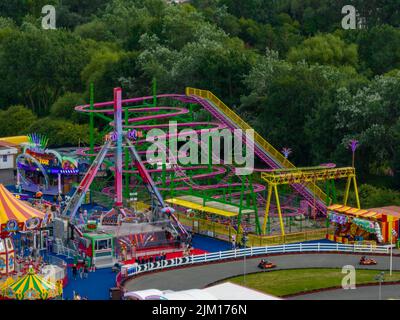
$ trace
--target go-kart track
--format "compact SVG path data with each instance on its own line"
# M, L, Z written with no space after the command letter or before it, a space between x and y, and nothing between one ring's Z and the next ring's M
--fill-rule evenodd
M305 253L301 254L273 255L268 255L267 260L277 265L276 268L269 270L260 270L257 265L262 257L247 258L244 263L244 259L219 263L203 264L199 266L182 268L159 272L150 272L127 280L123 283L123 287L128 291L133 291L157 288L161 290L172 290L176 291L197 288L203 288L209 285L223 280L229 278L242 275L245 269L247 274L261 272L273 272L279 270L310 268L341 268L346 265L352 265L357 269L389 270L390 257L387 255L369 255L368 257L376 260L379 264L368 266L360 266L359 261L362 254L356 254L334 253L330 254L320 253L316 254ZM341 299L345 300L364 299L377 299L378 289L373 286L366 287L362 286L354 290L345 290L341 289L329 290L292 297L288 299ZM387 285L382 288L382 299L394 299L400 296L400 285ZM400 271L400 256L393 256L393 271Z

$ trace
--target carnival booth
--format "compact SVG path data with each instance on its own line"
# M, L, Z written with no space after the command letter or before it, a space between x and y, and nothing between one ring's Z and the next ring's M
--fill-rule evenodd
M371 210L358 209L342 205L333 205L328 207L328 218L330 222L334 227L333 233L327 234L327 239L337 242L344 243L368 242L374 244L379 244L396 243L398 235L399 223L399 218L395 216L381 213Z
M30 269L26 275L18 280L2 287L0 294L3 299L22 300L47 300L61 298L62 296L62 284L59 282L54 283L49 281L35 273L34 269L30 267Z
M46 214L34 208L27 203L18 199L4 187L4 185L0 184L0 236L1 240L0 245L0 259L5 259L5 266L0 267L0 273L7 273L13 271L13 265L15 261L14 248L15 242L13 242L11 238L15 238L17 242L30 239L28 245L35 248L40 248L40 239L42 235L42 230L52 219L50 212ZM17 244L21 247L21 242Z

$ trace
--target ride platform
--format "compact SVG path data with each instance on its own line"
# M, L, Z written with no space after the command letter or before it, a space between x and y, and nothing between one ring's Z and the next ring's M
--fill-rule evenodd
M191 209L223 216L231 218L239 215L240 211L240 207L232 204L223 203L215 201L207 201L201 197L193 196L182 196L168 199L165 202L190 209ZM242 209L241 212L243 214L253 214L255 210L247 209Z

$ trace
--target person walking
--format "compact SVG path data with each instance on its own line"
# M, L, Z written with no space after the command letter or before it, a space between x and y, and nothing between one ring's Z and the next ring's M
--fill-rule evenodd
M83 269L85 269L83 271L84 275L84 279L87 279L88 278L89 272L87 264L85 262L85 265Z
M75 263L72 268L72 272L74 280L77 280L77 273L78 273L77 269L77 265Z

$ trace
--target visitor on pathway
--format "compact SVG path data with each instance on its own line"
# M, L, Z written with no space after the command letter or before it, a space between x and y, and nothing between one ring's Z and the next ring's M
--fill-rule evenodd
M73 279L76 280L77 278L77 273L78 273L77 269L77 265L75 263L72 268Z
M84 277L86 280L88 277L89 272L87 264L85 262L85 265L83 269Z

